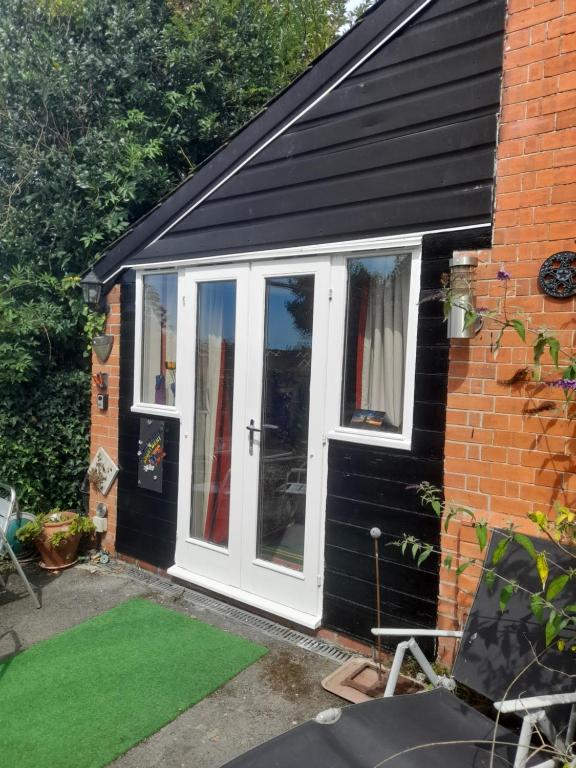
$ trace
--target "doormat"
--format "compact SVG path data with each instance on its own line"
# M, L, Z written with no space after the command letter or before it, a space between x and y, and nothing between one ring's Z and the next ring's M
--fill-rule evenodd
M40 643L0 663L1 765L24 768L101 768L168 723L266 654L265 648L143 599L135 599L122 604L61 634Z

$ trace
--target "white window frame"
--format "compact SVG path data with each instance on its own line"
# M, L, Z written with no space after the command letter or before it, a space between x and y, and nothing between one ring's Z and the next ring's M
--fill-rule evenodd
M418 313L421 271L422 232L408 235L383 237L329 244L319 244L290 249L278 249L253 253L243 253L218 258L217 262L225 261L232 266L236 262L242 262L291 257L295 260L331 254L330 329L328 341L327 370L327 387L325 403L325 435L327 439L411 451L413 422ZM402 432L370 431L341 425L342 393L345 352L348 281L348 260L354 258L367 258L371 256L407 254L411 256L411 266L404 388ZM181 326L181 308L184 302L185 268L191 264L187 261L179 265L171 264L161 270L157 267L136 269L135 341L134 360L134 384L132 412L176 418L181 418L180 398L184 395L178 381L179 364L176 370L176 399L174 407L141 402L142 327L143 317L143 279L146 274L176 274L178 281L178 305L177 360L184 360L185 349L190 343ZM191 263L200 267L213 263L214 259L198 258Z
M411 450L412 442L418 316L421 270L421 238L406 237L404 242L399 237L391 248L383 237L382 246L373 250L335 255L332 261L332 285L328 372L328 390L326 394L326 437L330 439L358 444L407 450ZM348 291L348 259L367 258L371 256L395 255L411 255L408 323L407 327L402 432L370 431L341 425L346 339L346 326Z
M136 272L135 325L134 372L133 401L131 412L149 415L157 415L174 418L179 418L180 414L179 401L181 395L178 383L178 361L182 355L182 335L180 331L180 309L183 299L183 285L182 274L174 268L168 269L140 270ZM143 319L143 303L144 277L148 275L159 275L161 274L172 274L176 276L177 282L177 327L176 350L176 385L175 406L170 406L143 402L141 398L142 394L142 369Z

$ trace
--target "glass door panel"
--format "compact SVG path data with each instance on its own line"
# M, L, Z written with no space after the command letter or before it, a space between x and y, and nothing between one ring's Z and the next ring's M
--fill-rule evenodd
M308 626L316 626L321 610L321 552L323 527L325 443L323 438L330 275L330 257L315 257L310 259L287 260L252 263L250 271L249 340L244 431L244 482L241 581L242 590L262 608Z
M180 445L178 487L178 510L175 561L171 574L207 588L228 587L239 588L242 539L242 501L244 493L243 471L245 439L245 393L247 369L249 292L249 265L243 264L190 268L181 276L178 300L179 308L178 369L180 421Z
M235 340L236 285L233 280L198 283L197 298L194 411L193 418L194 429L192 462L191 524L190 537L226 547L228 543L230 504L230 484L232 453L232 430Z
M265 281L265 317L259 474L257 545L257 558L298 571L303 571L307 476L307 460L314 295L314 275L268 277Z

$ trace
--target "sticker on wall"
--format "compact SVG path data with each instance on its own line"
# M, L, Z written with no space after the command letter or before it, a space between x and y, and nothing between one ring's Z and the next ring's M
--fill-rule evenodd
M162 493L163 475L163 462L165 457L164 446L164 421L142 418L140 422L140 428L138 446L138 487Z

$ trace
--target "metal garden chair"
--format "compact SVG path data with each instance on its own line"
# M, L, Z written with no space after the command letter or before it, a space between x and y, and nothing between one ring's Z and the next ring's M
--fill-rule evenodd
M453 683L436 675L419 649L415 637L399 645L393 669L399 670L401 659L407 650L412 651L435 687L424 693L393 696L391 690L381 699L321 713L316 719L274 739L229 762L226 768L384 768L536 768L549 768L563 764L554 759L550 746L565 753L564 764L576 768L574 746L576 687L574 652L544 645L544 627L533 618L527 594L520 591L512 598L505 613L499 611L499 589L491 591L483 581L479 588L462 636L457 660L453 672L454 678L493 702L499 713L514 713L512 728L495 722L456 696L451 690ZM499 573L506 578L512 577L536 593L540 588L534 562L525 550L517 546L498 566ZM535 749L531 742L536 734L545 734L547 746ZM573 578L571 589L566 589L566 605L576 603ZM412 635L411 630L382 630L381 634ZM490 559L500 535L494 534L488 555ZM537 550L547 543L540 540L533 540ZM427 633L444 634L428 629Z
M10 558L18 574L35 604L37 608L41 607L38 597L30 583L10 545L7 534L9 524L11 517L18 510L16 494L14 488L0 483L0 556L6 552ZM0 573L0 585L6 590L6 582Z

